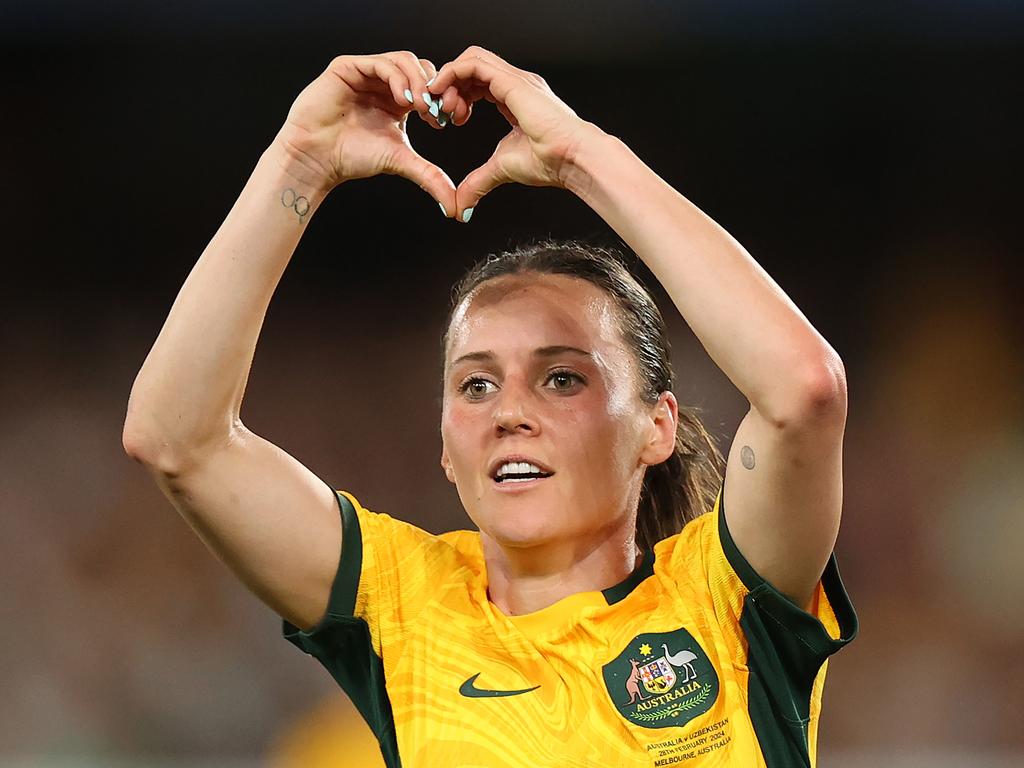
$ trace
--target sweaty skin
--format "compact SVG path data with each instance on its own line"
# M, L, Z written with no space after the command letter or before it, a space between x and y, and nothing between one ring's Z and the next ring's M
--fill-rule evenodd
M480 529L487 559L492 601L508 613L531 612L576 592L604 588L623 580L636 566L637 551L633 539L636 509L646 466L665 460L675 435L675 415L667 394L653 407L639 399L633 356L621 337L612 300L590 282L566 276L532 274L495 279L470 296L454 313L447 356L441 430L443 442L442 464L449 479L456 484L467 513ZM488 471L496 459L512 454L527 455L554 470L554 475L513 494L500 490ZM482 394L460 391L467 381L475 381ZM545 355L537 351L554 347L581 349Z

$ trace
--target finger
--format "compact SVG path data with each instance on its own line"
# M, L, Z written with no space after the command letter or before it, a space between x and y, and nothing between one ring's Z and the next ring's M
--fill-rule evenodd
M404 94L410 85L408 78L402 70L393 62L382 56L354 57L350 59L351 67L343 69L338 75L356 90L380 91L379 83L383 83L390 92L396 104L406 109L409 104Z
M464 223L468 223L473 211L480 200L496 188L510 182L509 178L500 167L499 156L504 138L487 162L470 172L459 185L456 191L457 206L455 213L456 219Z
M521 72L495 54L479 46L470 46L456 58L442 66L433 82L431 89L432 93L439 93L450 84L449 80L457 66L463 72L467 62L483 64L492 72L501 72L511 76ZM478 78L481 83L489 83L493 78L489 76ZM466 76L456 78L466 80Z
M437 68L429 59L419 59L419 62L425 74L427 82L428 81L435 77L437 73Z
M446 107L446 111L452 112L457 105L457 102L461 100L461 97L458 90L454 84L445 89L440 98Z
M452 65L468 61L478 61L483 62L496 70L504 71L509 74L514 74L520 71L497 55L479 46L470 46L461 53L460 55L443 66L439 72L441 74Z
M440 127L444 127L452 120L452 116L460 101L463 101L455 87L450 87L443 92L443 94L434 98L430 104L428 111L434 118ZM431 94L424 94L426 98Z
M428 161L407 145L401 145L393 154L385 165L384 173L402 176L417 184L435 199L441 206L446 216L452 216L456 208L455 186L449 177L439 167Z
M435 65L427 59L420 59L419 62L424 71L425 77L425 82L422 90L417 96L417 109L420 110L420 116L422 120L436 130L442 129L430 111L430 105L433 101L433 97L429 92L428 85L437 74L437 69ZM424 100L424 97L429 98L429 102Z
M517 69L497 53L478 45L471 45L466 48L458 58L477 57L487 60L499 66L509 69Z
M453 117L452 122L457 126L462 126L468 121L472 113L472 104L470 103L463 102L465 104L464 109L464 112L462 106Z
M448 115L442 112L444 106L440 98L434 98L428 91L424 90L422 94L423 99L428 99L419 113L421 119L431 127L438 131L448 124Z
M442 130L444 126L439 123L438 119L434 117L432 113L428 110L419 114L420 119L431 128L435 130Z
M494 102L487 89L486 85L477 81L459 82L445 90L444 97L445 111L452 115L452 122L458 126L464 125L468 120L472 111L472 105L477 101L486 99ZM453 87L456 98L454 111L448 109Z
M461 116L463 119L460 125L465 123L465 118L468 117L469 104L460 90L453 85L446 89L441 97L442 111L450 121L455 122L456 118Z
M408 108L425 109L425 105L422 100L422 94L426 89L426 83L429 78L424 68L421 64L421 60L409 51L397 51L381 55L396 65L406 76L410 86L403 91L403 105Z
M509 94L515 87L522 87L526 82L525 78L519 73L477 57L447 63L439 71L429 89L433 93L441 93L453 84L469 81L476 81L485 87L487 93L491 98L505 117L514 125L518 124L510 109L504 109Z

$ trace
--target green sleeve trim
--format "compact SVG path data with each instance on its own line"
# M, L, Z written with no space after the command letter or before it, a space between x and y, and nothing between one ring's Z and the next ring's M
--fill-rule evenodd
M341 511L343 536L341 557L329 603L329 611L348 616L354 615L362 563L362 538L360 525L356 511L350 500L341 493L336 491L336 495Z
M824 657L836 652L856 637L859 627L859 620L839 573L838 564L835 554L831 554L821 577L823 589L836 617L840 632L838 640L831 638L820 620L804 610L757 573L742 554L733 540L726 521L723 486L719 507L718 524L720 542L729 564L750 593L748 600L752 597L769 608L777 620L803 639L811 649Z
M733 570L750 593L767 582L757 573L740 552L733 539L727 525L725 514L724 491L724 483L720 494L718 520L719 538L725 555Z
M343 539L341 556L324 617L310 631L304 631L283 619L283 634L286 639L319 661L348 695L377 738L387 768L401 768L392 709L387 691L382 659L374 652L370 629L365 619L354 617L354 612L362 562L363 546L360 524L354 506L342 493L333 490L336 495L342 520Z
M831 555L821 578L823 588L836 617L840 636L832 639L820 619L804 610L757 573L738 549L728 529L725 516L723 487L718 522L721 545L728 562L749 592L745 599L739 622L748 644L748 710L767 768L788 768L792 766L810 766L808 735L811 697L815 678L826 659L855 638L858 631L857 615L840 577L835 554Z

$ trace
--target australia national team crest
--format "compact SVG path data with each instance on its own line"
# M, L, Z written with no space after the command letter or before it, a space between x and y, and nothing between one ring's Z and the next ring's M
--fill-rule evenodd
M689 632L682 628L671 632L642 634L634 638L618 657L603 667L604 682L614 705L627 720L643 727L656 728L680 726L709 710L717 698L719 691L719 681L715 670L707 656Z

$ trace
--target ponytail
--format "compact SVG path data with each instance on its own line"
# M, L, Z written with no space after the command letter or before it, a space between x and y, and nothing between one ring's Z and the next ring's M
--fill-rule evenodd
M636 521L636 543L643 550L649 550L659 541L680 531L685 524L712 508L719 490L724 471L724 460L713 438L707 431L697 415L698 408L680 406L674 451L666 461L648 468L643 483Z

